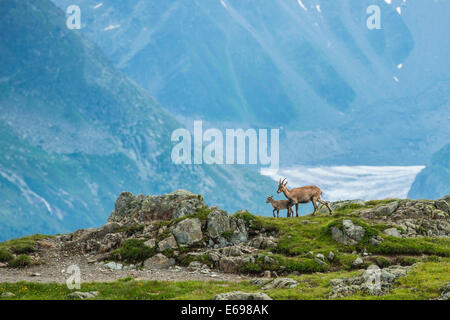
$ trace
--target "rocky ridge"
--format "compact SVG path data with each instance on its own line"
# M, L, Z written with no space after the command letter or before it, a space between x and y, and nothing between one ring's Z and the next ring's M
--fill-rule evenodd
M145 279L200 279L240 280L249 277L262 276L251 283L262 290L295 288L298 282L285 276L300 273L292 270L291 260L281 266L278 261L285 236L271 226L258 224L258 219L244 211L231 215L217 207L207 207L202 196L183 190L179 190L166 195L134 195L128 192L121 193L106 224L100 228L82 229L72 233L36 240L37 250L28 255L40 267L28 276L38 280L41 274L46 272L45 268L62 270L72 263L81 264L90 274L86 281L113 280L126 276ZM337 218L326 216L331 221L328 225L330 239L341 248L357 248L351 254L338 251L310 252L299 255L299 260L310 266L304 272L335 270L344 258L352 258L349 268L365 270L363 274L354 278L333 280L330 284L332 288L330 298L341 297L357 292L381 296L391 290L395 281L408 273L411 267L396 265L396 259L391 266L380 268L373 263L384 262L365 248L375 248L391 238L446 238L450 237L449 196L436 201L424 200L403 200L381 201L375 205L359 200L335 202L331 204ZM297 221L300 229L317 224L319 220L290 218L286 220L276 219L272 221ZM368 272L376 272L379 286L373 287L367 280ZM388 226L375 235L371 226L379 223ZM56 281L64 281L65 277L56 272L52 275ZM11 269L11 279L15 279L20 272L16 269ZM2 263L0 271L10 269L9 263ZM347 208L356 209L340 218ZM367 221L367 226L359 221Z

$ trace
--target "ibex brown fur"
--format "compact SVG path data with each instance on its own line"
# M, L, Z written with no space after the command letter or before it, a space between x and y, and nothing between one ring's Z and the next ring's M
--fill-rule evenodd
M279 211L282 210L287 209L287 217L289 217L294 214L293 213L292 205L290 205L290 201L288 200L275 200L274 201L273 196L269 196L266 201L266 203L271 203L274 209L273 210L273 215L275 218L275 211L277 211L277 213L276 217L279 217Z
M291 203L290 205L295 205L296 209L296 215L298 218L298 204L312 202L314 207L314 211L311 215L315 215L318 206L316 202L318 202L324 205L328 208L330 215L332 215L332 211L328 203L321 199L322 192L321 189L316 186L306 186L297 188L289 189L287 187L287 178L283 179L280 179L279 182L277 193L283 192L286 197Z

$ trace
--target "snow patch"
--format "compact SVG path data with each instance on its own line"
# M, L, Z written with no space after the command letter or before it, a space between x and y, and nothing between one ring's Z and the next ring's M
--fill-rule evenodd
M120 24L118 25L111 25L107 27L104 28L103 31L107 31L112 30L118 28L120 28Z
M96 9L102 6L104 4L101 2L99 3L93 7L95 8L93 9Z
M303 4L302 0L297 0L298 4L306 11L307 11L307 9L305 5Z
M401 7L397 7L396 10L400 16L402 14L402 10Z
M48 201L30 189L26 182L20 177L16 174L12 172L8 172L0 169L0 176L7 180L11 183L17 186L23 195L26 199L31 205L35 205L37 203L43 204L49 213L52 215L54 214L53 210ZM56 214L59 219L62 220L63 216L58 210Z
M316 10L320 13L321 13L321 9L320 5L316 5Z
M222 6L227 9L227 5L225 1L224 0L220 0Z
M384 0L385 2L386 3L390 5L392 2L392 0Z

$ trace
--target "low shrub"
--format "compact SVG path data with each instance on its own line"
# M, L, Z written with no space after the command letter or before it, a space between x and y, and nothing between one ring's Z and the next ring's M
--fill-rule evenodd
M188 266L191 262L197 261L203 264L205 264L211 267L213 266L213 262L209 256L208 254L193 255L191 254L184 254L181 259L180 264L184 266Z
M307 258L303 259L286 259L286 260L283 264L285 268L286 271L291 272L298 271L296 272L303 273L307 273L324 272L329 270L329 266L325 264L321 264L312 259L308 259Z
M129 239L124 242L120 248L112 252L111 257L114 260L118 260L130 263L136 264L144 261L154 255L155 249L148 246L144 244L145 240Z
M9 262L9 266L13 268L23 268L31 265L32 264L32 260L31 259L28 255L22 254L20 255L19 255L15 258Z
M141 232L143 231L145 226L143 225L136 224L125 228L124 232L127 237L130 237L137 233Z
M10 249L13 253L18 254L22 254L31 253L35 251L35 247L34 242L25 241L23 242L18 242L11 245Z
M12 261L14 257L8 250L4 249L0 249L0 262L6 263Z
M379 256L380 257L375 257L375 262L378 267L383 268L389 267L391 265L391 261L385 257Z
M410 266L420 261L418 258L406 256L401 256L396 259L396 263L401 265L402 266Z

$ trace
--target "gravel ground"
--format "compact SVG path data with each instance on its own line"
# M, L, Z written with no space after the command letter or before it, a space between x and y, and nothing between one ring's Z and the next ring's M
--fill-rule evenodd
M150 269L112 270L106 267L104 262L94 262L94 256L68 256L53 250L46 250L39 253L40 264L21 269L13 269L4 267L0 268L0 282L13 282L26 281L42 283L49 283L54 282L61 283L65 283L72 273L67 272L68 267L72 265L76 265L80 268L81 282L106 282L115 281L122 278L131 277L139 280L178 281L195 280L238 281L249 279L249 277L236 274L227 274L210 270L197 271L193 272L184 267L177 266L164 269Z

